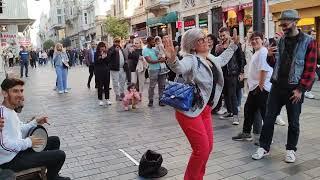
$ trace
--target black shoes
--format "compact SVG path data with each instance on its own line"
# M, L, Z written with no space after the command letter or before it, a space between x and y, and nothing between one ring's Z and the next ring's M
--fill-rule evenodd
M153 107L153 100L149 100L148 107Z

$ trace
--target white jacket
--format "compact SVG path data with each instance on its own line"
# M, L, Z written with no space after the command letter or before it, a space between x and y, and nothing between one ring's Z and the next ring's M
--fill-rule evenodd
M23 151L27 149L32 147L32 142L30 138L26 138L27 135L29 130L33 127L37 126L37 124L35 120L30 122L31 123L24 124L26 123L21 122L17 114L14 110L1 106L0 108L3 108L4 126L2 130L1 132L0 130L0 165L9 162L16 156L18 152Z

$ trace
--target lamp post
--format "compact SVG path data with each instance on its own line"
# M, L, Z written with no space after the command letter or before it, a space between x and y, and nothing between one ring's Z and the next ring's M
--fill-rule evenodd
M253 29L254 31L263 32L263 1L261 0L253 0Z

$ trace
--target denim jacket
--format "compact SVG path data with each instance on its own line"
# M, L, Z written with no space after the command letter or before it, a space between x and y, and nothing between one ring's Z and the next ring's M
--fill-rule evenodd
M60 53L61 54L57 53L54 53L53 57L53 61L55 66L63 66L63 62L61 61L67 61L67 62L69 61L68 58L67 54L64 52Z
M298 85L304 70L306 53L309 44L313 39L312 37L300 31L298 39L298 42L293 52L293 58L290 70L289 75L288 83L292 85ZM275 64L273 74L271 78L271 82L274 83L274 82L278 82L279 78L279 74L281 62L281 56L284 52L285 48L285 41L284 37L280 39L278 46L278 52L280 52L275 55Z

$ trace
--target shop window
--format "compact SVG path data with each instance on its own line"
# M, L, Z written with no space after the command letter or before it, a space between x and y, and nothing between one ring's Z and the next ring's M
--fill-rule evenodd
M58 16L58 24L62 24L62 16Z
M86 13L84 13L84 18L85 24L88 24L88 14Z

